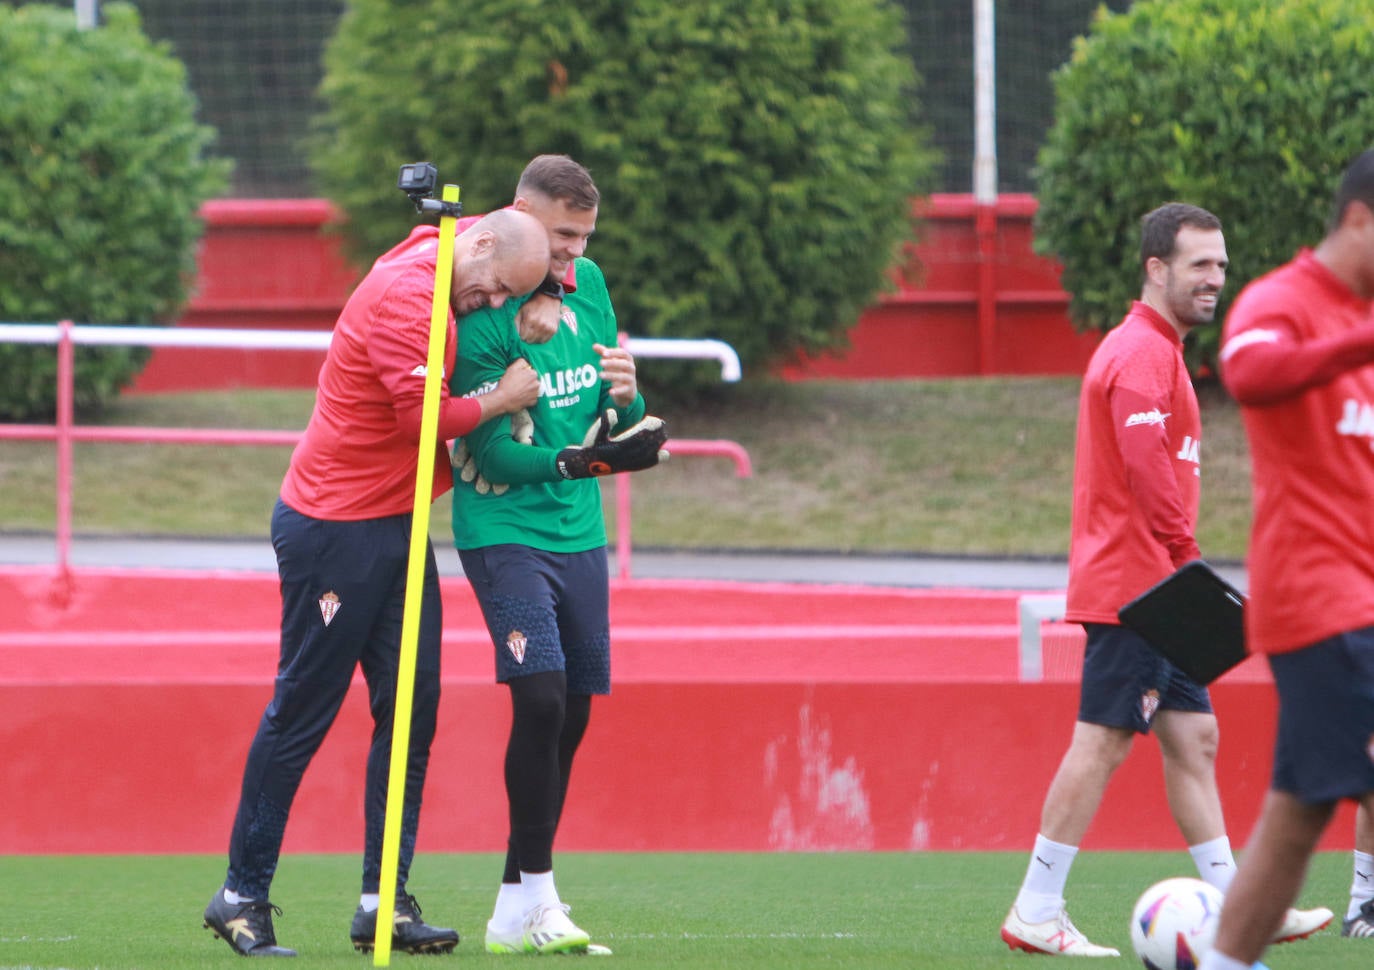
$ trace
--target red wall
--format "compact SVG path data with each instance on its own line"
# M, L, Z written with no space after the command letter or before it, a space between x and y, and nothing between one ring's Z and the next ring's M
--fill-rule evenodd
M979 213L970 195L937 194L913 209L923 235L910 250L914 261L893 273L896 291L884 294L862 316L850 334L851 348L843 354L808 359L782 371L788 378L902 378L1004 374L1008 375L1081 374L1099 336L1075 332L1067 317L1068 297L1060 285L1060 265L1032 252L1035 199L1028 195L1001 195L986 229L990 237L985 247L980 239ZM983 333L979 304L989 299L987 333Z
M597 702L559 843L563 849L631 850L910 849L1027 849L1035 835L1042 796L1069 736L1077 701L1071 668L1056 682L1016 683L1016 593L633 580L612 585L616 691ZM0 642L0 788L8 797L0 822L0 852L224 852L244 756L270 688L276 652L276 577L265 574L79 570L67 598L49 570L0 569ZM504 691L490 682L490 647L464 580L444 581L446 615L444 697L427 792L423 851L495 850L504 842L504 808L500 761L508 715ZM361 837L361 775L370 728L362 686L356 683L344 711L307 774L286 835L288 851L357 851ZM1262 665L1250 660L1213 689L1223 733L1219 774L1233 840L1243 845L1266 787L1275 702ZM1181 848L1163 801L1155 743L1144 739L1118 774L1086 842L1090 848ZM1350 848L1349 817L1331 826L1328 848Z
M207 228L198 253L198 272L193 297L178 326L291 330L330 330L358 275L343 257L339 237L328 228L336 212L324 199L296 200L217 200L206 203L201 210ZM136 392L199 390L239 387L314 387L324 351L240 351L198 348L158 348L132 388Z
M881 296L850 332L851 347L845 354L808 359L780 370L785 378L899 378L997 374L1080 374L1097 337L1076 333L1066 318L1067 297L1059 285L1059 266L1031 252L1034 199L1025 195L1002 196L989 223L987 245L979 236L978 213L969 195L935 195L914 210L925 235L910 249L914 262L893 272L898 290ZM203 207L207 230L199 252L197 289L179 326L329 330L358 275L342 257L338 238L327 227L335 212L324 200L218 200ZM134 391L149 392L230 387L313 387L323 352L247 351L159 348L134 386ZM985 322L980 322L980 301L989 301Z

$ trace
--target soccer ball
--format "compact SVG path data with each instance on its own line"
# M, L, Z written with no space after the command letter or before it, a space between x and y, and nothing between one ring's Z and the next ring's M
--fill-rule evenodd
M1152 886L1141 895L1132 913L1130 932L1135 953L1148 970L1195 970L1204 955L1213 945L1223 898L1221 891L1202 880L1182 877L1164 880Z

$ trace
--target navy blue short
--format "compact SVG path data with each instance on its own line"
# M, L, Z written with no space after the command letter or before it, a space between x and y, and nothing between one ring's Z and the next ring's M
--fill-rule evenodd
M550 671L566 671L568 693L594 695L610 693L609 582L606 547L578 553L555 553L515 544L501 544L459 552L461 563L481 608L495 648L496 680L503 683L521 676Z
M1325 804L1345 798L1357 798L1374 790L1374 626L1333 637L1295 651L1268 656L1280 701L1272 786L1310 804Z
M1121 626L1084 623L1087 636L1081 682L1078 720L1109 727L1129 729L1142 734L1148 733L1155 714L1160 710L1201 713L1213 713L1207 688L1194 681L1155 651L1135 632Z

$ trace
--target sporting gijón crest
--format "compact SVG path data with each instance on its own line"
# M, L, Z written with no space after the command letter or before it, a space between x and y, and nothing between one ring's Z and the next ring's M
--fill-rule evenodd
M1141 697L1141 713L1144 721L1147 725L1151 722L1160 705L1160 696L1157 690L1152 689L1143 693Z
M523 664L527 646L527 639L521 631L517 630L512 630L507 637L506 644L508 649L515 660L519 664Z
M319 607L324 625L328 627L337 613L341 606L340 597L331 590L324 593L318 601Z

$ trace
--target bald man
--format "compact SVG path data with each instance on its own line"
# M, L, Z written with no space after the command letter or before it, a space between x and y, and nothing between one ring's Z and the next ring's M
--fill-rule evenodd
M374 725L366 772L364 850L360 898L349 933L355 948L366 951L374 945L394 702L439 238L437 228L423 225L376 261L342 309L319 377L314 412L290 461L272 517L271 534L279 568L282 602L281 650L273 697L262 716L244 767L240 800L230 840L227 876L204 912L204 925L242 956L295 956L295 951L276 944L269 896L290 808L305 769L331 726L359 665L367 682ZM397 883L393 914L393 946L406 953L450 952L460 939L454 930L427 925L406 885L415 846L421 798L439 699L441 604L433 549L428 547L420 614L415 688ZM455 239L444 367L452 374L456 350L456 316L530 293L545 278L550 258L547 232L537 218L504 210L484 217ZM451 398L442 381L432 495L435 499L452 488L452 472L443 444L492 418L535 404L539 379L523 360L506 369L493 391L478 398Z

